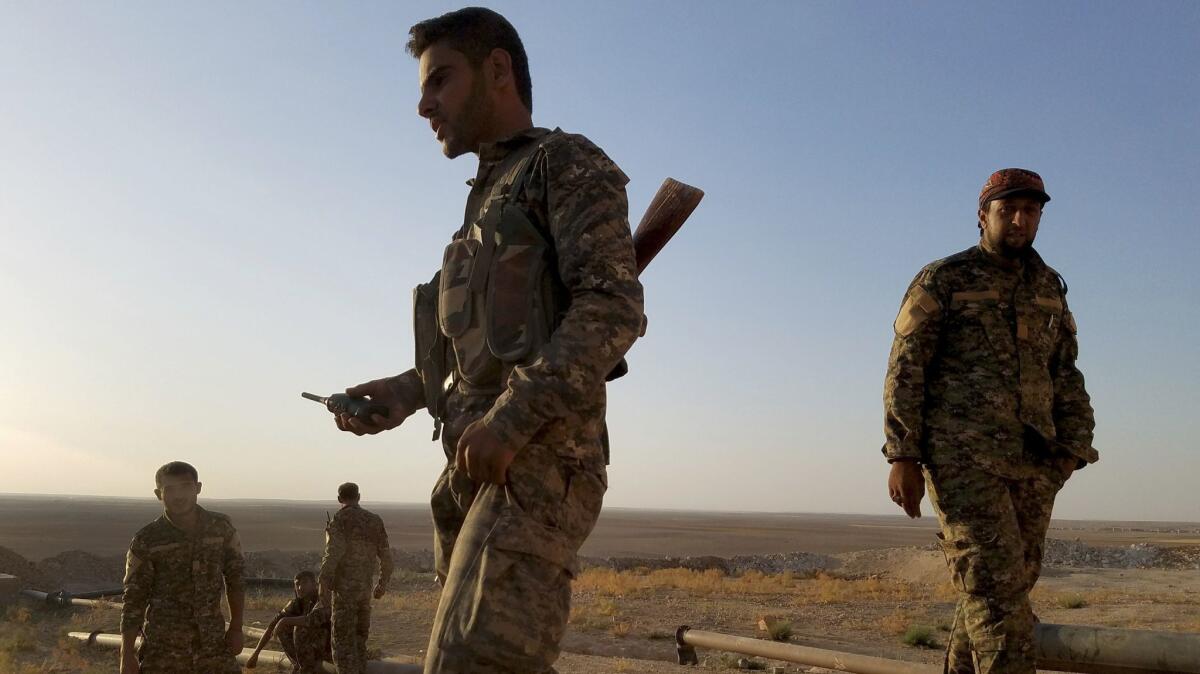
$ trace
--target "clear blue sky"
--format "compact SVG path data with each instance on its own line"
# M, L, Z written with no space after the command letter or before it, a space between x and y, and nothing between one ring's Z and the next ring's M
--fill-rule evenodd
M644 277L651 330L629 355L633 373L610 387L613 462L608 505L775 511L894 512L883 487L881 388L894 317L907 283L922 265L975 243L974 203L985 176L1003 166L1039 170L1051 196L1037 248L1067 278L1080 332L1082 367L1095 403L1100 462L1071 480L1056 509L1062 517L1200 520L1197 402L1200 394L1197 184L1200 176L1200 3L507 2L492 5L518 26L531 57L536 123L588 134L625 169L634 220L667 174L703 187L708 198ZM424 502L443 459L426 415L376 439L343 435L300 391L329 392L411 366L409 289L429 277L458 221L475 157L445 161L417 107L416 63L402 51L408 25L458 6L444 3L26 3L0 6L0 491L148 495L157 465L181 457L199 466L208 496L325 499L342 480L358 480L367 500Z

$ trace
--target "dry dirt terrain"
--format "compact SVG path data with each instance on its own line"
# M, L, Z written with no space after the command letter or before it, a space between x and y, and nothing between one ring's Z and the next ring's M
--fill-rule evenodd
M575 583L573 614L558 669L564 674L612 672L684 672L675 662L674 631L680 625L745 636L771 638L758 624L765 617L776 637L801 644L914 661L938 662L952 614L954 596L945 580L942 555L931 548L933 522L881 516L684 513L608 509L584 551L588 566ZM1200 633L1200 525L1173 523L1054 522L1047 552L1047 568L1033 597L1042 621ZM0 496L0 572L21 575L31 587L79 591L119 585L123 550L133 532L160 512L154 501ZM389 595L375 604L371 648L377 653L420 661L438 594L430 573L428 513L422 506L370 506L386 519L398 567ZM53 609L28 603L8 605L0 622L0 672L112 672L116 653L89 650L63 638L67 631L116 630L118 612L113 609ZM263 576L285 576L317 565L326 504L238 501L201 503L233 517L245 542L249 569ZM254 590L248 599L247 624L263 626L288 597L285 592ZM738 669L738 655L701 650L701 670ZM800 666L756 660L740 664L804 672Z

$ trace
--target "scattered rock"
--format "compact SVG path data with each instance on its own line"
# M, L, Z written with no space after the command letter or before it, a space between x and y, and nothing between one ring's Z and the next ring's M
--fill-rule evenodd
M1200 548L1165 548L1146 543L1138 543L1123 547L1101 547L1088 545L1078 540L1051 539L1046 540L1043 562L1049 566L1134 569L1200 569Z

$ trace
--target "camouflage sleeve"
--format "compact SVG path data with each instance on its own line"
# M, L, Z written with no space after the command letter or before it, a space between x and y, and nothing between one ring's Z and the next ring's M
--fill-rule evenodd
M1084 377L1077 367L1078 344L1074 317L1064 303L1063 326L1052 363L1051 374L1054 386L1053 415L1056 431L1056 446L1079 458L1079 467L1098 461L1098 453L1092 446L1094 426L1094 411L1084 384Z
M894 325L895 334L890 354L884 386L885 431L885 443L882 450L889 462L899 459L921 460L921 435L924 421L926 369L934 356L944 312L930 272L923 269L910 285Z
M643 319L643 291L637 275L625 189L627 178L604 153L581 137L565 137L560 141L547 143L532 172L530 184L544 190L547 224L556 249L558 273L570 297L570 305L550 340L531 363L513 369L505 388L483 422L511 447L520 448L549 420L577 416L593 407L606 376L638 337Z
M335 518L328 526L326 532L326 543L319 573L319 581L324 587L331 588L338 566L346 551L347 543L345 532L341 523Z
M282 608L278 614L277 618L292 617L298 617L304 615L302 609L302 603L300 598L296 597L291 600Z
M223 551L222 570L227 593L244 592L244 572L245 564L239 535L235 528L230 524Z
M123 602L121 618L121 630L122 634L141 631L154 580L154 566L150 559L145 545L135 536L127 553L126 566L123 584Z
M408 402L413 410L418 410L426 406L424 388L420 373L414 368L388 379L388 385L391 390L404 401Z
M381 518L377 518L378 533L377 546L377 554L380 566L380 577L379 581L380 585L386 587L393 572L394 565L389 540Z

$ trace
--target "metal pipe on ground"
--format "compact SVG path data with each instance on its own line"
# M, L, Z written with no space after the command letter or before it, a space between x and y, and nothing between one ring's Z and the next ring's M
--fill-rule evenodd
M1093 674L1174 673L1200 674L1200 634L1179 633L1084 626L1037 623L1034 634L1039 669Z
M393 659L369 660L366 669L369 674L422 674L423 668L418 665L408 664ZM120 649L122 635L97 632L71 632L67 635L73 639L80 640L91 646L96 646ZM276 651L264 651L259 654L258 665L274 664L291 665L290 661L284 653ZM244 664L254 652L252 648L245 648L236 658L239 664ZM324 671L332 674L336 674L336 670L331 663L324 663Z
M100 599L106 597L122 596L124 592L124 587L105 589L85 592L71 593L71 597L83 599Z
M680 651L680 663L696 662L694 651L687 651L687 646L729 651L859 674L938 674L943 670L941 666L895 660L828 650L777 642L692 629L682 625L675 634Z
M52 606L59 607L77 606L100 607L118 608L123 605L119 602L115 602L99 599L80 598L64 591L50 593L28 589L20 591L21 595Z
M1200 635L1192 634L1039 623L1035 628L1035 646L1039 669L1091 674L1200 674ZM794 645L691 629L682 625L676 635L680 664L696 663L695 647L723 650L862 674L937 674L943 667Z

